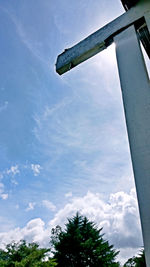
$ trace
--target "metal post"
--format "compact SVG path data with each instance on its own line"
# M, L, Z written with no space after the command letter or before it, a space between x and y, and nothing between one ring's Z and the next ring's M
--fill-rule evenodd
M116 53L118 65L124 108L129 141L130 147L136 187L140 213L143 237L146 257L147 267L150 267L150 84L148 75L143 56L140 45L134 26L130 26L130 27L117 35L114 39L116 46Z

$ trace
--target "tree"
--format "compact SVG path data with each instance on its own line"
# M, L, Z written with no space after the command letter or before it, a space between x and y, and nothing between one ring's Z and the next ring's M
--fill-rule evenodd
M123 267L135 267L135 257L128 259L126 263L125 263Z
M58 263L57 267L97 267L99 266L104 267L108 266L115 267L121 266L115 260L115 259L119 252L116 252L113 248L113 246L103 239L103 235L100 233L102 229L98 229L94 223L89 221L86 217L81 216L77 213L73 218L69 219L66 225L66 229L64 231L58 226L52 230L51 242L54 249L53 251L54 257Z
M51 249L39 248L39 245L35 243L31 243L27 244L25 240L23 240L17 243L14 242L7 245L5 250L0 249L0 266L3 267L48 267L52 267L56 266L56 263L54 259L50 259L49 257L47 261L44 261L45 257L50 250Z
M130 258L124 265L124 267L146 267L145 254L143 249L137 257Z

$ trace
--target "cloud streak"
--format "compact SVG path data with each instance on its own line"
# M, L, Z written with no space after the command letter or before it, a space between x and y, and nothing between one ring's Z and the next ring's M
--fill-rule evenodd
M42 203L43 207L47 208L49 210L54 212L56 209L56 207L51 201L47 200L43 200Z
M40 52L38 48L39 43L33 40L30 39L32 38L29 38L24 26L22 24L21 20L19 20L13 11L14 10L9 11L9 9L7 9L1 6L1 10L9 17L15 26L16 28L16 30L21 41L30 52L36 58L43 64L45 65L43 66L49 67L49 63L47 59L46 61Z
M29 202L28 206L25 210L25 211L29 211L34 210L36 203L34 202Z
M70 164L74 171L68 175L70 175L69 180L74 177L80 182L86 179L86 183L95 185L97 188L97 182L105 184L109 180L116 182L117 186L123 181L125 177L129 177L129 183L123 184L128 191L133 185L133 176L131 167L131 163L129 155L129 149L125 126L121 120L120 116L116 115L113 110L107 110L107 106L94 105L95 101L87 102L75 95L72 98L65 98L58 103L52 106L46 106L41 114L36 114L35 118L36 124L34 131L35 136L40 144L40 148L45 155L50 159L48 163L50 167L55 167L56 164L61 167L63 161L63 166L66 164ZM66 161L63 160L65 154ZM111 115L107 113L111 112Z

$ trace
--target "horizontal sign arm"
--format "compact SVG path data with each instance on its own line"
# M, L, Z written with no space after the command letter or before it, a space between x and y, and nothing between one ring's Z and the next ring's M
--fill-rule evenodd
M150 5L146 0L146 4L142 6L138 5L132 8L128 11L116 19L109 23L105 26L89 36L74 46L70 48L65 50L63 53L58 56L56 66L56 70L59 75L63 74L84 61L100 52L109 46L113 41L113 37L120 32L126 28L133 24L137 25L137 27L140 27L144 22L144 18L143 20L144 13L150 9Z

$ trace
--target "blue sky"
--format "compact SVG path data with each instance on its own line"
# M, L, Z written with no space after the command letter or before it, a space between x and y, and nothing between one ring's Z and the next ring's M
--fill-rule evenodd
M115 55L115 49L114 45L61 77L56 74L55 69L56 58L64 49L73 45L124 12L119 0L112 1L72 0L42 0L18 1L0 0L0 56L1 60L0 69L0 163L0 236L1 246L10 241L25 238L29 241L35 241L43 245L48 245L51 227L57 224L63 225L67 217L74 215L77 210L103 227L106 236L121 252L119 258L122 262L127 258L134 255L142 245L141 233L128 143Z

